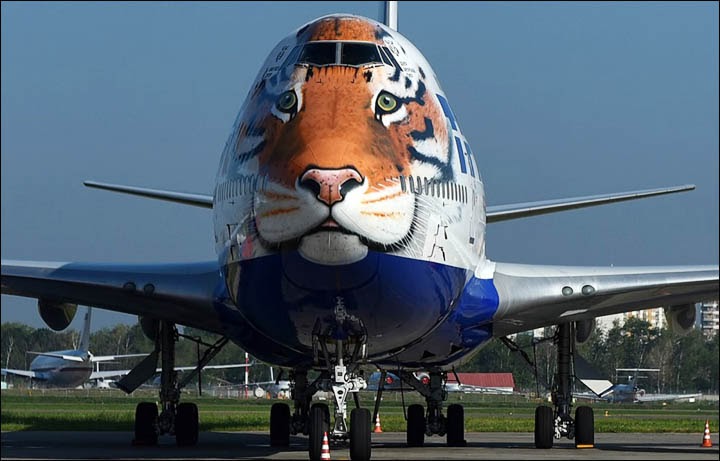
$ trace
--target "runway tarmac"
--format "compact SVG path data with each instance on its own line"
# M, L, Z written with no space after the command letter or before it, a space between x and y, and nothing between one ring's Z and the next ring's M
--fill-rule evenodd
M595 448L577 450L571 440L556 440L553 449L541 450L534 448L533 433L466 433L467 448L446 448L444 438L428 437L424 448L410 448L406 447L405 432L372 434L372 460L381 460L538 459L642 459L665 460L673 459L718 460L719 453L717 432L712 434L713 448L701 448L702 433L694 434L664 433L660 434L630 433L619 434L607 433L595 434ZM269 446L269 435L265 432L204 432L200 434L198 446L177 448L173 437L161 437L158 446L132 446L133 433L127 432L63 432L30 431L26 432L2 432L1 460L57 459L246 459L307 460L307 437L291 437L290 447L280 450ZM348 448L331 447L331 460L349 460Z

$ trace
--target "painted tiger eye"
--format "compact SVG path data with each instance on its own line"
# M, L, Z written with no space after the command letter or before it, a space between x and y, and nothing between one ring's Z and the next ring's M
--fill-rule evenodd
M378 108L385 112L390 112L394 111L397 107L398 103L395 97L388 93L383 93L378 96L377 103Z
M291 91L287 91L281 95L278 99L277 104L278 109L285 112L290 112L294 108L297 103L297 97L292 89Z

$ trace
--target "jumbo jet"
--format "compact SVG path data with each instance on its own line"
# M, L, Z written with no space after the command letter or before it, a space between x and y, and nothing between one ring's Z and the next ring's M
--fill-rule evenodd
M57 387L72 388L80 386L92 381L98 381L121 376L128 373L117 370L108 370L102 371L98 368L101 362L113 361L122 358L146 356L148 354L133 354L101 356L92 354L89 350L91 315L92 308L88 308L84 318L83 327L79 342L78 349L43 352L27 352L37 356L30 364L29 370L11 369L2 369L3 375L7 374L24 377L48 387ZM74 314L74 310L69 312Z
M517 204L487 205L477 161L433 69L417 48L397 30L397 4L388 1L383 22L346 13L323 16L299 27L278 43L262 65L235 120L220 157L214 190L206 194L86 181L87 186L210 209L213 221L216 259L192 264L120 264L2 261L2 293L39 299L44 315L61 317L76 302L140 316L144 329L156 342L156 349L118 384L129 391L149 377L162 355L160 410L154 402L139 403L135 415L135 442L153 444L161 434L174 435L179 446L198 443L198 413L195 404L182 401L172 372L176 325L185 325L223 335L262 361L290 370L293 406L278 401L270 411L270 444L287 447L291 434L307 434L309 458L319 460L325 431L333 444L347 444L353 461L371 458L371 428L378 411L359 406L358 392L367 387L360 365L395 371L404 383L421 393L426 403L407 407L407 445L420 447L428 436L445 436L448 446L465 445L463 406L443 404L443 385L448 374L493 339L545 326L556 326L558 373L552 404L539 406L535 415L535 446L549 449L555 438L573 438L578 448L594 444L593 409L582 405L572 412L570 360L576 343L589 337L595 317L652 306L666 306L670 324L684 330L692 327L695 301L718 297L718 266L588 267L513 264L490 260L485 251L486 226L498 222L693 189L693 185ZM317 390L333 392L333 412L326 403L310 403ZM412 371L428 371L427 383L417 380ZM357 405L347 411L351 394ZM208 357L223 343L208 348Z

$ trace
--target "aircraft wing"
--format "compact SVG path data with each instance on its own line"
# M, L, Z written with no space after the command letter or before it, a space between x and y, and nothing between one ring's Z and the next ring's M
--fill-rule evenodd
M681 186L623 192L618 193L568 198L493 206L488 206L486 210L486 222L490 223L545 214L600 205L643 198L660 195L688 191L695 189L694 184Z
M82 357L78 356L62 354L55 353L49 352L35 352L29 351L26 353L36 355L57 358L69 361L82 362L84 361Z
M146 357L149 353L139 353L137 354L114 355L100 356L96 356L94 355L90 357L90 362L100 362L111 361L124 358L141 357Z
M121 377L127 375L131 370L106 370L104 371L93 371L88 378L88 380L115 378Z
M217 262L161 264L113 264L37 262L2 260L0 291L4 294L92 306L129 314L137 314L217 333L223 333L213 306L213 292L221 280Z
M582 320L644 308L675 306L718 298L718 266L603 267L587 267L528 265L490 262L478 272L481 277L491 273L498 298L498 307L493 320L493 335L502 336L570 321Z
M647 402L666 401L696 398L701 396L701 393L691 394L640 394L640 393L635 396L637 402Z
M26 370L8 369L2 368L2 374L4 375L8 374L20 376L33 379L42 379L42 377L35 372Z
M98 379L102 379L125 376L130 373L131 369L127 369L123 370L115 370L95 371L90 374L89 380ZM225 369L251 367L255 363L243 364L208 365L204 366L202 370L219 369ZM197 366L177 366L173 368L176 371L187 371L194 370ZM157 367L156 372L159 373L163 370ZM148 354L137 354L145 357Z
M113 184L90 181L85 181L84 185L88 187L106 190L144 197L168 201L178 203L206 208L213 208L213 199L212 195L190 193L131 186Z
M218 369L223 369L242 368L254 366L254 362L249 364L236 364L214 365L207 365L203 367L203 370ZM183 366L173 368L177 371L185 371L194 370L197 366ZM157 372L159 372L162 370L158 367Z

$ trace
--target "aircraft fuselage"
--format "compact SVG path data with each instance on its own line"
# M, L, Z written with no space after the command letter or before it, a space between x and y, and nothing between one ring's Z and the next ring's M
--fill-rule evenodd
M89 378L92 372L92 364L88 361L73 361L55 357L43 356L41 355L34 358L30 365L30 370L36 373L40 381L49 386L56 387L76 387L86 382ZM53 352L59 354L80 356L79 351L71 350Z
M367 339L368 357L375 362L401 359L410 366L423 367L453 363L491 336L490 321L497 305L497 295L491 281L475 279L474 272L484 258L485 205L482 181L473 155L431 67L419 51L403 36L372 20L350 15L330 15L309 23L279 42L264 63L234 124L222 155L213 202L215 244L225 282L218 290L216 306L230 336L260 359L286 366L307 365L312 359L313 336L320 334L340 339L360 335ZM472 300L462 297L469 282L478 285Z

